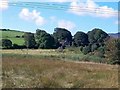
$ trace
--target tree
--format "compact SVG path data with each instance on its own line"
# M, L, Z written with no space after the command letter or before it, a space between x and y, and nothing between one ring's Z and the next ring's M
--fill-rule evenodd
M0 40L3 42L1 44L3 48L7 48L7 49L12 47L12 41L8 39L4 39Z
M36 43L35 38L33 33L29 33L27 31L24 35L25 45L27 48L34 48Z
M53 35L55 39L56 39L61 43L65 43L67 45L71 45L72 43L72 37L71 32L66 29L62 28L55 28L54 31Z
M88 39L91 44L96 43L103 43L106 38L110 36L109 35L101 29L96 28L94 29L93 30L88 32L87 35L88 33Z
M119 59L120 55L120 39L118 39L110 38L105 44L105 48L106 48L105 52L105 56L107 60L107 63L114 64L120 64L120 57Z
M36 32L36 36L37 44L38 48L47 49L49 49L54 48L55 42L54 37L51 37L53 36L49 34L43 30L37 29Z
M89 41L88 40L88 35L83 32L78 32L74 35L74 39L75 45L79 46L83 46L88 45Z

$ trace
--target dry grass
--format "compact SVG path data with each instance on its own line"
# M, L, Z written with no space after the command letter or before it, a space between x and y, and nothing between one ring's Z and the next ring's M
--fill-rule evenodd
M107 65L105 64L86 63L77 63L65 61L59 60L61 61L46 59L40 59L36 58L34 59L26 58L8 57L3 57L2 62L2 67L3 73L2 71L3 88L15 88L13 87L19 88L23 87L28 88L34 88L36 87L41 88L45 87L50 88L90 88L114 88L118 87L118 66Z

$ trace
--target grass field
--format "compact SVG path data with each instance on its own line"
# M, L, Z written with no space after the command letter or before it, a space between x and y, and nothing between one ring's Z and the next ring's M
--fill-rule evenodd
M28 53L27 50L3 50L2 53L3 54L2 61L2 71L3 88L9 88L13 87L20 88L24 87L25 88L117 88L118 86L118 66L116 65L101 64L90 62L82 62L78 60L81 59L76 57L85 57L81 54L78 54L71 51L72 52L68 52L67 50L63 52L58 52L55 50L43 50L39 49L41 50L28 50ZM78 61L74 61L75 58ZM73 59L73 60L69 60L72 59Z
M1 33L3 38L9 37L13 38L12 37L20 36L24 35L24 32L16 31L11 31L13 30L9 31L0 31L0 33Z
M101 63L99 62L104 62L104 59L93 55L85 55L82 53L81 52L69 51L69 49L66 49L62 52L58 52L58 50L52 49L47 50L45 49L41 50L43 49L35 49L31 50L33 49L26 50L26 49L21 50L17 49L19 50L3 50L3 53L6 55L10 55L14 57L15 54L17 58L17 55L19 57L21 55L26 56L27 55L31 58L51 58L57 60L61 60L62 58L62 60L77 61L85 61L90 62L88 61L92 62ZM76 51L79 51L79 47L78 50Z
M24 41L25 43L24 38L6 38L4 39L8 39L12 41L12 44L23 45L24 45Z
M13 44L23 45L24 43L24 38L22 38L22 35L24 35L24 32L18 31L14 31L10 30L12 31L0 31L0 34L3 36L0 38L6 39L10 39L11 40ZM16 38L16 36L20 36L20 38Z

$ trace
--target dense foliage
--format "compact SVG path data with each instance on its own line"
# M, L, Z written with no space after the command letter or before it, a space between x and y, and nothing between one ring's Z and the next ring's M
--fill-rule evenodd
M36 32L36 39L38 48L47 49L53 48L55 43L55 41L53 37L45 31L43 30L41 30L37 29Z
M89 41L91 44L96 43L103 43L104 41L108 36L108 34L101 29L96 28L94 29L91 31L89 31L88 34L87 32Z
M106 43L105 47L106 46L105 56L106 55L107 62L111 64L120 64L120 57L119 59L120 55L120 39L116 39L110 38Z
M25 42L25 46L28 48L34 48L36 43L35 41L34 34L32 33L25 33L24 36Z
M89 41L88 40L88 35L83 32L77 32L74 36L74 41L76 46L83 46L88 45Z
M71 45L72 41L72 37L71 32L66 29L62 28L55 28L54 31L53 35L55 39L59 41L62 45L65 44L67 44L64 46L68 45Z
M7 48L8 49L12 47L12 41L8 39L2 39L0 42L0 43L3 48Z
M120 64L120 58L119 60L120 52L120 39L116 38L110 38L108 34L101 29L97 28L94 29L86 33L80 31L76 32L76 33L72 38L71 32L66 29L62 28L55 28L53 34L50 34L48 33L44 30L37 29L35 34L31 33L24 33L23 37L25 42L25 45L19 46L21 45L13 44L12 46L12 42L8 39L3 39L1 40L1 44L2 48L12 48L16 49L31 48L51 49L55 49L58 48L63 50L65 48L70 47L74 49L75 47L79 48L79 52L81 52L86 55L86 54L90 55L94 55L100 58L102 58L103 61L99 61L101 62L113 64ZM16 35L16 38L20 38L21 36Z

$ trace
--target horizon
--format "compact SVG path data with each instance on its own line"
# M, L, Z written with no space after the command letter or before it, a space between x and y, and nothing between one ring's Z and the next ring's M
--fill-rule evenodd
M0 28L0 30L3 29L4 29L12 31L24 32L28 32L29 31L24 31L13 29L4 28ZM120 32L110 33L105 32L108 34L120 34ZM85 32L83 33L87 33L86 34L90 31L91 31L93 30L89 30L88 32ZM50 33L46 32L49 34L53 34L55 32ZM34 32L29 32L32 33L36 33L36 31ZM71 33L73 37L75 34L74 35ZM75 33L79 32L79 31L75 31L77 32ZM80 31L80 32L82 32L84 31ZM44 31L46 31L45 29ZM64 27L64 29L65 29L65 28ZM95 28L94 27L94 29L95 29ZM37 30L37 29L36 28L36 30ZM40 30L41 30L41 29L40 28ZM66 30L67 30L67 29L66 28ZM69 30L68 29L68 31L69 31ZM103 31L104 31L104 30L103 29Z
M13 2L10 0L9 1L5 0L7 2L3 2L3 7L0 7L0 10L2 10L2 18L0 18L0 21L2 21L0 28L4 29L8 28L9 29L22 31L35 33L37 28L38 29L44 30L47 32L51 34L54 32L54 28L58 27L67 29L68 30L74 35L77 31L81 31L86 33L89 31L90 31L95 28L99 28L108 33L117 33L119 32L118 27L119 24L117 15L118 11L118 2L96 2L92 0L88 0L85 2L79 2L79 0L68 2L66 1L68 0L62 0L63 2L54 2ZM34 0L30 0L32 1ZM16 22L17 20L17 24Z

